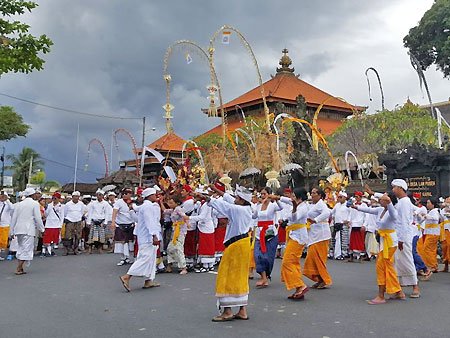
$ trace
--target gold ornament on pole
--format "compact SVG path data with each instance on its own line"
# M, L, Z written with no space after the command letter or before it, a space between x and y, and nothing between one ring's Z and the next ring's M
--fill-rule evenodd
M221 89L215 69L213 63L212 56L216 50L212 47L208 47L208 53L201 47L195 42L190 40L178 40L173 43L166 51L164 61L164 74L167 74L167 70L170 57L172 52L175 47L179 46L183 46L194 47L194 50L198 52L203 57L207 60L210 72L211 84L215 86L217 92L219 97L219 103L221 107L222 131L222 144L225 145L226 137L226 118L223 107L223 102ZM217 112L217 108L215 103L216 99L215 92L214 95L214 103L213 105L210 98L210 103L208 111L208 116L218 116ZM215 114L216 115L210 115L210 111ZM169 94L166 95L169 97Z
M216 97L215 92L218 91L218 87L214 84L210 84L206 86L210 94L207 98L211 101L210 102L208 110L208 116L211 117L217 117L218 115L216 103Z
M171 119L173 118L171 114L171 112L174 108L174 106L170 104L170 84L171 78L170 74L166 74L164 75L164 79L166 82L166 103L163 107L166 113L164 117L166 120L166 127L168 135L173 133L173 127L171 123Z

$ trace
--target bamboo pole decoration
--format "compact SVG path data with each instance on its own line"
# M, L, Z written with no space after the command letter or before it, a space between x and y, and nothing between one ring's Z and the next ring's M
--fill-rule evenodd
M243 35L235 28L231 26L227 25L223 25L220 29L216 31L210 40L210 48L214 48L213 45L219 33L225 30L231 30L235 32L243 43L250 55L254 64L257 73L261 94L263 102L265 118L265 122L266 132L270 134L270 126L269 111L266 100L262 79L257 60L253 51L249 43Z
M305 124L310 127L313 133L317 135L319 140L325 148L326 149L329 156L337 173L340 173L340 171L336 161L325 139L321 133L310 123L302 119L294 118L290 118L283 120L281 126L281 132L283 132L284 128L284 124L287 122L296 122Z

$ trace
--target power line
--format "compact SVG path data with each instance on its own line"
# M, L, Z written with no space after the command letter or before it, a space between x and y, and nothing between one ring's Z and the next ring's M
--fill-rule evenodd
M82 112L70 109L62 108L40 103L26 99L21 98L13 96L8 94L2 93L0 93L1 96L7 97L16 100L39 106L40 106L52 109L66 112L76 114L93 117L97 117L113 119L126 120L142 120L142 118L122 117L118 116L114 116L102 115L90 113Z
M40 155L40 159L57 164L68 168L75 169L75 167L73 166L68 165L60 162L48 159L41 156ZM76 170L83 171L98 175L105 175L102 173L100 173L92 171L82 169L78 168Z

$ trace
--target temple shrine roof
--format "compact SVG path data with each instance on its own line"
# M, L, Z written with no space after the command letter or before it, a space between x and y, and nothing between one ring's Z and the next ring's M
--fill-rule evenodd
M320 132L325 136L332 134L338 127L342 125L343 121L328 119L324 119L319 117L317 120L317 125ZM230 132L236 130L234 129L243 128L245 125L244 121L232 121L227 124L227 128ZM221 135L222 131L222 125L219 125L199 136L205 136L214 133ZM264 115L261 115L261 119L264 118Z
M301 94L305 99L308 106L317 107L326 100L329 100L324 104L324 108L336 110L351 114L354 109L363 110L363 108L351 105L335 98L326 92L300 79L298 75L294 75L294 68L288 67L293 63L287 54L288 50L284 48L280 63L281 67L276 69L277 74L263 84L264 90L267 102L281 102L295 104L297 97ZM259 85L253 89L223 105L225 110L235 110L236 105L243 107L251 106L257 104L262 103L261 91Z
M173 133L169 133L164 135L146 147L148 147L154 149L158 151L177 151L181 152L184 144L186 141L177 135Z

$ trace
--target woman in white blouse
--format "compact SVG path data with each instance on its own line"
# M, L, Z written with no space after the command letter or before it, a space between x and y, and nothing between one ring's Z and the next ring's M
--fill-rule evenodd
M438 265L437 258L437 244L440 238L441 229L440 228L440 215L438 207L438 202L433 199L428 199L426 205L428 212L421 215L425 218L424 243L423 256L422 258L427 267L433 272L437 272Z
M312 202L309 208L307 216L307 221L310 226L308 231L309 243L308 251L304 266L303 275L316 282L312 287L320 289L324 289L328 287L332 284L332 280L327 270L326 265L328 255L329 243L331 236L329 221L331 215L331 211L324 202L325 194L323 190L314 187L311 192L311 196Z
M286 228L286 246L281 267L281 279L284 283L287 290L295 289L295 292L287 299L298 300L304 299L305 293L309 291L302 278L300 260L305 247L308 242L307 224L308 206L307 199L308 199L306 190L303 188L296 188L294 191L294 197L290 198L286 197L278 197L279 201L293 206L292 211L288 217L288 225Z
M264 288L268 286L272 271L278 242L277 229L274 223L276 212L280 211L283 208L279 201L273 202L269 196L272 192L270 188L266 187L261 190L260 196L263 202L259 205L253 215L253 219L257 219L258 221L255 237L254 255L256 266L256 272L261 275L261 280L256 283L256 288Z
M393 298L398 299L404 299L405 295L402 290L394 266L394 254L397 249L398 244L398 240L395 228L397 216L397 211L388 195L384 194L379 200L381 207L369 207L360 205L351 207L366 213L371 214L376 216L376 225L378 233L380 236L380 251L377 258L376 266L377 282L379 290L376 298L367 301L370 305L382 304L386 303L385 297L385 293L394 294ZM395 194L392 197L396 203Z

